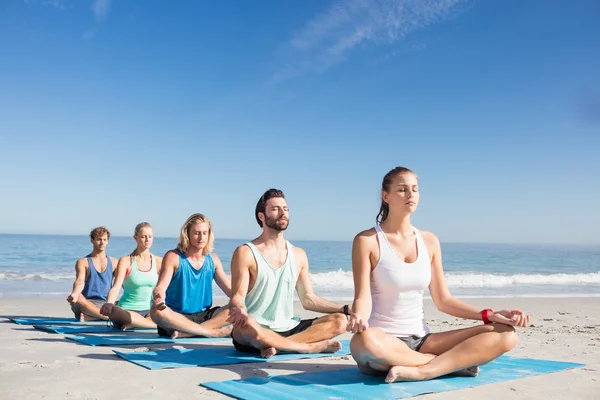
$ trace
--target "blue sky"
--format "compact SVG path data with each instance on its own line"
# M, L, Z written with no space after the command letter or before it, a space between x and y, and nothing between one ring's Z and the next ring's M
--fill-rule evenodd
M379 207L379 189L383 175L397 164L411 168L420 176L421 204L412 223L437 234L443 242L599 243L600 150L600 4L595 1L461 1L457 0L225 1L7 0L0 7L0 232L84 234L101 223L119 235L129 235L136 223L146 220L154 225L156 236L175 236L188 214L202 211L213 220L218 237L251 238L260 233L253 214L257 198L270 186L285 191L292 215L288 238L350 240L359 231L373 226Z

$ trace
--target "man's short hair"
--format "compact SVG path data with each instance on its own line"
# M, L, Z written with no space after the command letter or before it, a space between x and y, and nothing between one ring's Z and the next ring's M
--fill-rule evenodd
M274 198L280 197L281 198L285 198L284 194L281 190L277 189L271 188L264 193L259 199L255 209L255 217L257 222L262 229L263 224L258 216L259 212L265 213L266 209L266 204L269 199Z
M107 238L109 239L110 238L110 234L109 230L105 227L104 226L100 226L95 228L90 232L90 238L93 240L103 235L103 234L107 234Z

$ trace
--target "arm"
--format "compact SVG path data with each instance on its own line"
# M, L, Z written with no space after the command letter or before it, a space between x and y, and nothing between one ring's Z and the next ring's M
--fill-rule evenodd
M157 272L158 275L160 275L163 258L164 257L155 256L155 260Z
M239 246L234 252L231 262L231 266L232 294L229 305L233 308L245 308L245 299L248 289L250 277L249 265L249 257L252 257L251 250L246 246Z
M369 245L369 236L365 231L355 237L352 249L352 263L353 277L355 292L353 307L353 313L350 318L348 325L347 330L354 333L359 332L368 328L368 322L372 309L372 301L370 289L370 283L371 265Z
M115 278L116 279L118 267L118 265L120 261L120 259L117 259L113 257L110 257L111 261L113 266L116 266L116 268L113 268L113 283ZM114 286L114 283L113 284Z
M153 304L161 310L165 308L166 291L171 281L172 277L179 265L179 255L172 251L168 251L162 260L160 268L160 272L157 284L153 291Z
M211 254L214 262L215 270L214 280L224 293L225 293L230 299L232 295L231 290L231 282L224 270L220 258L216 254L212 253Z
M439 311L455 317L474 320L482 320L482 314L481 310L458 299L452 296L447 286L444 274L442 263L441 247L438 238L433 234L429 232L423 232L424 239L432 258L431 265L431 280L429 288L433 301ZM502 323L507 325L526 326L529 321L529 316L518 310L503 310L488 314L488 319L492 322Z
M299 247L294 247L296 258L298 260L299 272L299 276L296 285L296 289L303 308L310 311L325 313L330 313L343 312L344 306L324 299L316 295L313 291L310 279L308 261L305 251Z
M125 277L131 268L131 260L130 256L123 256L118 262L117 267L115 273L115 277L113 285L109 291L107 297L105 304L101 307L100 311L101 315L110 316L118 296Z
M237 248L234 252L231 262L232 294L229 304L230 312L230 316L228 320L235 328L245 326L247 321L247 312L245 306L245 298L247 293L250 280L250 267L254 261L253 256L250 249L245 245Z
M88 267L86 258L82 258L77 261L75 266L76 274L76 278L73 285L73 289L71 293L67 298L67 301L72 304L77 302L78 298L85 286L86 275L86 271Z

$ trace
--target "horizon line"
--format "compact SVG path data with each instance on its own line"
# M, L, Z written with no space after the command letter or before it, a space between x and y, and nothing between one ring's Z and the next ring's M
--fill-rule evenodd
M561 246L576 246L581 247L600 246L600 242L577 242L571 243L559 242L513 242L497 241L493 242L477 241L446 241L441 244L476 244L499 245L529 245L552 246L560 245ZM87 237L90 235L76 234L62 234L58 233L54 234L46 233L18 233L0 232L0 236L6 235L21 236L53 236L76 237ZM287 240L310 242L328 242L351 243L353 240L327 239L298 239L289 239ZM247 239L231 237L223 237L214 240L238 240L242 242L245 242L252 239ZM161 236L155 236L154 239L172 239L177 240L177 237ZM132 235L115 235L111 235L112 238L131 238Z

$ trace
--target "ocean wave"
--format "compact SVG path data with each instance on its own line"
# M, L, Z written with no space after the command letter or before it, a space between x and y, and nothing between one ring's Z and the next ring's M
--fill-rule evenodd
M469 272L451 272L445 274L448 287L465 288L492 287L502 287L522 285L577 285L600 284L600 272L592 273L560 274L517 274L509 275ZM339 269L335 271L311 273L311 281L315 289L354 291L352 272L347 270ZM28 273L8 271L0 271L0 281L58 282L71 281L76 277L73 271L59 271L53 272L32 272Z
M5 280L28 281L53 281L74 280L75 276L75 272L63 273L65 272L49 273L51 272L43 273L26 273L5 271L0 273L0 281Z
M467 272L460 273L446 273L445 276L448 287L463 288L494 287L503 287L521 285L577 285L600 284L600 272L594 273L566 274L521 274L507 275ZM311 280L312 284L316 290L320 290L353 291L353 280L352 271L340 270L334 271L311 274Z

